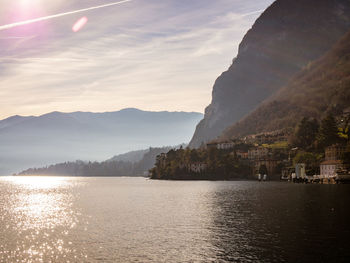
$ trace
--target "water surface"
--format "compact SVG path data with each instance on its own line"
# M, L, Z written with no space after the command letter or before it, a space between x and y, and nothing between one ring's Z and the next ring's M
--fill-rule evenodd
M180 181L154 181L141 178L76 178L54 177L0 177L0 262L160 262L345 262L350 256L350 215L349 211L350 197L350 185L308 185L283 183Z

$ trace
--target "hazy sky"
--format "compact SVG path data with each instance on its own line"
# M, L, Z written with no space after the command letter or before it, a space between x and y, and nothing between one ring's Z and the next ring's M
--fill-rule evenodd
M239 42L258 16L274 0L135 0L121 4L78 13L0 31L0 119L13 115L38 115L53 111L113 111L128 107L134 107L146 110L193 111L203 112L205 107L210 103L212 87L215 80L231 63L233 58L237 53ZM30 19L63 13L115 2L111 0L0 0L0 26ZM89 21L79 32L73 32L72 27L81 17L86 17Z

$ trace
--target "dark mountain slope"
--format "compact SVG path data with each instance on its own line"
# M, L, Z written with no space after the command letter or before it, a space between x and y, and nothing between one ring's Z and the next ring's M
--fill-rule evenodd
M226 130L222 137L226 138L275 130L289 127L293 127L299 122L302 117L313 117L319 119L325 116L329 111L341 113L344 110L350 107L350 31L323 57L311 64L294 78L292 79L290 83L273 97L241 121Z
M190 145L192 147L198 147L203 142L213 139L222 133L225 128L240 120L244 116L255 109L260 103L280 89L298 72L310 62L320 57L329 50L336 41L350 29L350 0L277 0L260 16L241 42L237 56L234 60L232 66L217 79L214 85L211 104L206 109L204 118L198 125Z

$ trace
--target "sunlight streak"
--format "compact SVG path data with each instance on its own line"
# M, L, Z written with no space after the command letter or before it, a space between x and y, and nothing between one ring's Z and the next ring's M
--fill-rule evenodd
M108 4L93 7L81 9L63 13L48 16L42 17L37 18L19 22L14 23L0 26L0 31L9 29L20 26L34 23L42 21L48 20L65 16L73 14L75 14L92 10L108 7L125 3L133 1L134 0L125 0Z

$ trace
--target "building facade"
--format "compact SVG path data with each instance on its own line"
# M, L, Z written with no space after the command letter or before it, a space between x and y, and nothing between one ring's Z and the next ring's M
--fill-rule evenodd
M341 145L334 145L327 147L325 150L325 161L329 161L340 160L342 155L345 151L345 146Z
M257 147L253 149L250 149L248 152L248 158L252 160L260 159L264 158L268 156L268 152L269 152L267 148L263 147Z
M321 163L320 168L320 175L325 178L329 178L334 177L337 175L337 170L342 168L342 162L339 160L329 160Z
M223 143L218 143L217 145L217 149L225 150L234 148L235 144L234 142L221 142Z
M341 160L340 160L342 155L345 151L345 146L337 144L338 145L333 145L326 148L325 151L325 160L320 165L320 173L321 177L325 178L329 178L336 177L337 173L337 170L342 168L343 164Z

